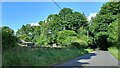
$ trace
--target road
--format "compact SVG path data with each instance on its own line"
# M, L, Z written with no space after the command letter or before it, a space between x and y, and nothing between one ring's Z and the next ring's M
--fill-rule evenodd
M75 68L75 66L80 66L84 67L87 66L85 67L89 66L87 67L94 66L111 66L109 67L114 66L118 66L118 60L113 57L108 51L94 51L94 52L81 56L68 61L61 64L55 66L61 67L59 66L73 66Z

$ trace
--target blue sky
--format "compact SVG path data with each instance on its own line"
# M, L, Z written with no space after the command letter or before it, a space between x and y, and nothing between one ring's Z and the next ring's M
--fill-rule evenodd
M2 2L0 2L0 28L2 25Z
M3 2L2 5L2 26L8 26L16 31L18 29L22 27L22 25L30 23L36 23L42 20L45 20L46 19L48 15L53 14L59 13L60 9L52 2ZM58 5L62 8L70 8L74 10L74 11L83 12L84 12L84 14L88 17L90 15L94 14L98 12L100 8L105 2L57 2Z

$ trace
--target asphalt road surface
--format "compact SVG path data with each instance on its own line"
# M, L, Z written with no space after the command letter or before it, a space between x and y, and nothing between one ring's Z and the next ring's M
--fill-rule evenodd
M94 52L81 56L68 61L61 64L55 65L60 67L61 66L73 66L75 68L74 66L82 66L82 67L89 66L87 67L92 66L118 66L119 64L118 65L118 60L113 57L108 51L94 51ZM76 67L76 68L77 68L78 67Z

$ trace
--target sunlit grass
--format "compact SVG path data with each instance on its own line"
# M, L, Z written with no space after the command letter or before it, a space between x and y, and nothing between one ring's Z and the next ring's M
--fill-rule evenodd
M119 53L120 49L115 47L112 47L108 49L111 54L117 59L120 61L120 55L119 57L120 53L120 51Z
M89 52L89 53L95 51L93 49L87 48L89 49L84 49Z
M46 49L34 48L26 48L18 47L13 49L12 49L8 51L3 52L3 61L2 59L3 63L3 66L41 66L52 65L56 64L63 63L63 62L71 59L82 55L88 53L88 52L83 49L56 49L50 48Z

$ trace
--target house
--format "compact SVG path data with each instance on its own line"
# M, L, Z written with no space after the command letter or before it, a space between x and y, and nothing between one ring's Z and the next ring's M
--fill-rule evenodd
M35 46L36 45L32 42L27 42L23 40L20 40L19 43L23 45L31 46Z

